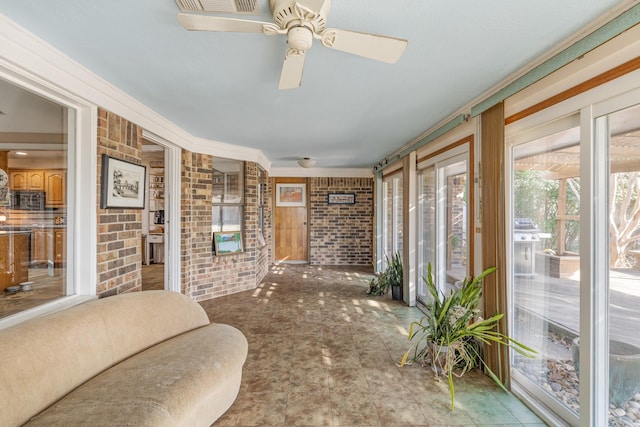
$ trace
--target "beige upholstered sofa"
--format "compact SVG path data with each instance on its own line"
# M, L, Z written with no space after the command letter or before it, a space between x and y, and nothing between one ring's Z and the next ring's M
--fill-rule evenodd
M247 340L241 332L228 325L210 323L202 307L184 295L165 291L147 291L120 295L89 302L0 331L0 425L5 427L25 424L29 426L209 426L231 406L238 394L243 366L247 353Z

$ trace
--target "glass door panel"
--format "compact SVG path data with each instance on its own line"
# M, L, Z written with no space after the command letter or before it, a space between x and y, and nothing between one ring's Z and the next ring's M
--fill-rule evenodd
M401 173L397 173L383 179L383 223L382 246L383 255L382 264L383 270L386 266L386 262L387 258L391 259L397 252L401 252L403 239L402 233L403 227L403 179Z
M419 234L421 238L419 242L419 274L421 278L427 275L427 265L431 264L436 285L441 292L447 293L456 286L469 274L468 267L469 245L468 238L470 214L469 197L469 182L468 153L463 153L439 160L430 166L424 168L419 171ZM417 299L425 305L428 301L428 295L422 279L419 281Z
M445 210L443 217L444 232L443 237L445 244L438 246L444 250L443 256L446 281L443 285L446 293L461 285L461 281L467 276L467 256L468 252L467 243L468 226L467 183L467 161L463 160L447 166L442 169L445 185L441 190L444 196L445 203L442 205Z
M511 201L511 222L507 228L511 237L510 264L512 291L512 337L538 351L538 356L533 360L514 353L512 363L514 380L556 412L576 421L579 410L578 388L579 382L575 370L572 350L573 340L579 335L580 317L580 258L579 247L580 167L580 137L579 126L570 128L528 141L513 147L511 155L512 188Z
M420 171L418 177L418 185L419 191L418 201L419 205L418 218L420 238L418 242L419 260L418 270L419 278L417 289L417 299L425 305L427 301L427 290L421 277L426 277L428 263L435 265L435 254L436 220L435 210L436 202L436 190L435 167L431 166Z
M608 292L609 302L608 316L609 332L609 426L640 425L640 335L638 331L640 327L640 105L611 114L596 121L596 126L604 128L606 132L595 132L608 140L596 142L608 145L609 166L608 177L609 201L608 209L609 227L608 256L602 256L604 267L608 272L609 288Z

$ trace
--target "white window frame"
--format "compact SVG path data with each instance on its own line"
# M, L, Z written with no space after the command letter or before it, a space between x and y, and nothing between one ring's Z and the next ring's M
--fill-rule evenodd
M97 283L97 203L79 203L80 200L97 201L97 107L61 91L49 82L31 75L15 65L0 58L0 78L23 89L36 94L66 108L68 112L68 130L69 136L67 174L67 231L66 250L67 268L66 287L69 294L51 301L0 320L0 330L30 319L67 308L95 298Z
M446 203L441 203L441 187L445 173L445 168L450 165L464 161L467 166L466 172L469 191L473 191L473 177L470 173L470 151L472 148L470 142L466 142L442 153L422 161L417 167L417 173L429 167L434 167L436 186L436 205L435 218L436 230L434 254L435 258L435 265L432 265L432 270L436 283L437 288L441 291L445 290L447 273L445 264L446 262ZM468 246L467 250L469 259L474 256L474 249ZM468 216L466 222L468 235L473 232L470 226ZM418 235L422 236L422 228L423 224L418 224ZM420 266L423 260L419 260ZM422 245L423 241L418 243Z
M606 203L596 203L597 200L607 200L608 147L596 141L596 119L619 110L640 104L640 89L637 84L640 79L640 71L636 71L541 111L506 128L507 149L505 178L509 196L512 188L510 147L522 139L527 132L539 132L546 124L579 113L581 160L581 215L580 234L581 271L590 274L581 274L580 293L580 328L581 332L580 349L580 415L579 420L569 411L560 411L556 414L549 412L547 398L524 389L517 383L518 375L512 368L513 379L517 381L512 386L512 391L527 403L546 420L553 423L565 422L582 427L608 424L608 406L601 403L608 402L608 319L608 294L608 272L598 264L604 259L608 259L608 245L602 244L608 240L608 226L597 227L607 223ZM510 270L513 254L508 252L506 265ZM511 227L510 208L507 208L507 228ZM511 271L507 270L507 276L511 286ZM507 207L511 206L511 199L506 199ZM513 301L509 301L509 308L513 308Z

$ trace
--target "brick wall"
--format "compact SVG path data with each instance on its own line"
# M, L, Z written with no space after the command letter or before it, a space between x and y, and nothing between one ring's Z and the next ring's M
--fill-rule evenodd
M141 137L142 129L118 116L103 109L98 110L98 144L97 151L98 177L97 246L97 266L98 280L97 293L99 297L103 297L134 290L141 290L141 244L142 226L141 219L142 211L130 209L100 209L101 161L102 154L137 164L141 164Z
M309 186L310 198L310 263L316 265L372 265L373 258L373 178L310 178ZM356 204L327 204L327 193L355 193Z
M269 255L269 246L260 247L258 240L258 167L256 163L245 162L245 214L243 240L244 253L235 255L213 256L211 248L211 222L212 166L213 160L211 156L183 151L181 224L182 236L181 256L183 293L197 300L204 300L255 288L267 272Z
M271 260L270 246L267 242L271 242L271 190L270 181L265 171L262 171L257 163L249 162L245 162L245 178L244 182L245 186L245 245L253 249L255 252L256 285L266 276ZM264 229L261 229L260 220L260 193L262 193L263 211L263 225ZM259 238L260 233L266 244L262 245ZM262 172L262 180L259 178Z

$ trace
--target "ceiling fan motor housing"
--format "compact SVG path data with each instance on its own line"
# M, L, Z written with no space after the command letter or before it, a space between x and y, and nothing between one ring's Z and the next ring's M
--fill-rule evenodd
M273 16L274 21L282 30L298 27L308 27L313 33L320 34L325 29L327 15L329 11L330 1L326 0L324 2L316 0L269 0ZM305 13L305 9L315 12L311 14Z

